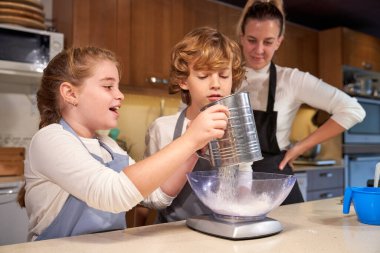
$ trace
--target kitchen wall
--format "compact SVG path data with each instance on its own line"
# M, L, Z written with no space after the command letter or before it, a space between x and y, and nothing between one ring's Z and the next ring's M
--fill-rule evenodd
M36 105L36 98L35 94L39 82L31 79L31 83L26 85L16 84L9 81L3 81L8 78L0 77L0 146L7 147L28 147L32 136L38 130L39 114ZM41 0L41 2L44 6L45 16L49 23L52 16L51 14L52 0Z
M36 89L34 84L26 85L18 85L2 82L0 82L0 146L7 147L28 147L32 136L38 129L39 116L36 105L35 89Z
M167 115L174 114L178 111L180 104L180 98L177 96L172 98L168 97L162 97L143 95L125 94L125 98L122 106L120 110L120 117L118 123L118 127L120 130L119 138L126 141L129 154L136 160L141 160L145 149L145 134L148 127L151 122L158 117L162 115Z

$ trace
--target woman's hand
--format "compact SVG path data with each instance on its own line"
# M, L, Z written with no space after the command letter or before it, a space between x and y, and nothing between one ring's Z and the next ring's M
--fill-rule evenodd
M286 152L284 159L280 162L279 169L281 170L285 167L287 163L291 163L299 156L314 146L327 140L343 132L345 129L337 123L331 118L326 121L323 125L304 139L298 143Z
M226 127L227 129L228 118L229 112L227 107L222 105L217 104L208 108L200 113L194 120L189 123L188 128L184 134L188 139L188 140L193 142L197 150L201 149L209 142L214 139L223 137Z
M290 166L292 166L293 161L297 158L303 153L300 148L296 145L295 145L287 151L283 159L279 165L279 169L282 170L283 170L288 163L289 163Z

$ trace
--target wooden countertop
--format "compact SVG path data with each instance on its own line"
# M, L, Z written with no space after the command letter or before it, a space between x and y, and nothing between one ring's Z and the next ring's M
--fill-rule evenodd
M236 241L218 238L193 231L186 226L184 221L172 223L125 229L127 230L42 241L4 246L0 247L0 253L7 253L26 252L30 253L37 252L43 253L78 252L108 252L117 253L136 252L140 253L171 252L216 252L220 253L243 252L279 252L286 253L343 252L348 253L353 252L380 253L380 226L372 226L359 223L352 207L349 215L342 214L341 198L334 198L325 200L313 201L297 204L282 206L272 211L268 216L279 220L284 228L282 232L273 236L257 239Z
M344 169L344 165L342 164L336 164L334 165L295 165L293 169L294 173L304 172L312 170L316 170L333 169Z

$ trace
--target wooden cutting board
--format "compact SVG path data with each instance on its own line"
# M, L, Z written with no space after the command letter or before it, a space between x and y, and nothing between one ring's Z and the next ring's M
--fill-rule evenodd
M24 173L24 161L22 160L13 160L6 161L0 160L0 176L14 176L23 175Z
M25 148L23 147L0 147L0 160L24 160L25 158Z

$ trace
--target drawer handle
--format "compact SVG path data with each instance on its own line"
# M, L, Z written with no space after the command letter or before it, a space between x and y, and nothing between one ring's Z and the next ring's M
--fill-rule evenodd
M321 195L320 193L320 198L332 198L334 195L331 193L322 193Z
M371 70L372 68L372 64L365 61L362 62L362 67L366 70Z
M154 85L158 85L160 84L167 85L169 84L169 80L167 79L163 79L156 77L152 76L148 78L147 77L146 81Z
M329 172L327 173L320 173L319 176L325 178L329 178L333 177L333 173Z
M159 78L153 76L148 78L148 82L152 84L158 84L162 82L163 81Z

